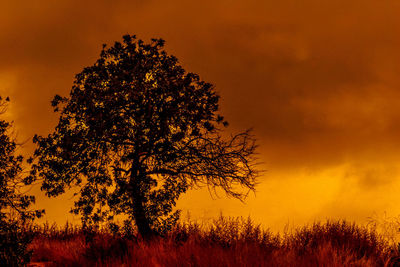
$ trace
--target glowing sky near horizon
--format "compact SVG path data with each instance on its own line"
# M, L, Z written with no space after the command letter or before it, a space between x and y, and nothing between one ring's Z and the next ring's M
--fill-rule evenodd
M24 143L22 151L26 156L33 151L32 137L36 133L42 135L49 133L57 122L57 115L52 112L50 101L55 94L68 95L75 74L96 61L103 43L111 44L129 32L146 41L154 37L166 39L166 50L177 57L186 70L199 74L203 80L214 84L221 96L221 111L231 124L227 131L236 132L252 126L260 144L259 156L266 171L260 179L256 195L250 195L245 204L227 198L212 199L205 190L187 193L178 204L185 212L190 211L192 217L203 219L215 217L220 213L233 216L249 216L269 227L279 229L288 223L297 225L327 218L338 218L364 222L370 217L385 212L392 215L400 215L400 97L400 2L395 0L379 1L366 0L330 1L312 0L254 1L182 1L122 1L9 1L0 8L0 95L10 97L12 101L6 119L14 120L17 136ZM48 200L36 186L31 190L37 197L37 206L47 209L46 220L61 223L74 218L66 214L72 204L70 195Z

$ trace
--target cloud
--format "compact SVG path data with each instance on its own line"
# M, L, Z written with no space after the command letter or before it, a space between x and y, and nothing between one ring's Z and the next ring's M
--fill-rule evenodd
M55 94L67 95L71 87L74 75L95 61L103 43L111 44L126 33L137 34L140 39L148 40L153 37L162 37L167 41L166 50L177 56L188 71L199 73L204 80L214 83L221 96L222 111L230 122L232 132L253 126L259 139L261 157L272 174L265 177L278 182L286 176L273 174L297 169L300 176L306 175L308 170L321 171L345 164L355 164L354 173L360 173L354 186L368 191L381 184L386 185L397 170L389 168L398 160L400 110L397 101L400 95L400 54L398 50L400 43L398 12L400 8L398 1L318 1L314 0L296 1L236 1L230 0L193 2L180 0L170 1L55 1L10 1L3 5L0 14L0 80L3 93L12 98L12 115L21 138L28 141L34 133L46 134L56 125L57 117L51 110L50 101ZM382 169L368 169L363 166L382 164ZM24 145L28 154L32 149L32 144ZM344 179L353 179L343 174ZM345 192L351 189L341 188Z

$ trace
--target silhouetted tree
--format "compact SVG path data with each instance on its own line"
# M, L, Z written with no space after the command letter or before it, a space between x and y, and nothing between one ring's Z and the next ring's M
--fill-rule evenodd
M80 187L79 196L72 211L81 215L84 223L96 223L105 219L110 219L119 214L127 214L136 225L140 234L147 237L168 228L176 222L180 213L173 210L179 196L192 187L206 185L210 188L220 187L230 196L241 198L245 195L237 186L253 190L257 173L254 167L255 140L248 130L225 140L221 135L222 126L227 126L227 122L217 113L219 97L212 84L201 81L198 75L186 72L175 57L167 54L163 49L164 40L154 38L148 45L134 36L125 35L122 43L118 42L108 49L104 44L100 57L93 66L87 67L77 75L69 97L56 96L52 102L55 112L60 112L60 118L54 132L46 137L34 136L34 142L38 145L33 157L38 159L33 166L31 179L43 178L42 188L48 196L56 196L64 192L66 188L76 185Z
M15 155L16 151L17 145L14 139L10 137L10 123L0 119L0 266L20 266L29 261L30 254L27 250L27 246L31 240L30 236L20 228L26 222L42 215L43 211L33 210L28 210L29 207L35 200L34 196L25 195L20 193L20 189L24 186L21 175L22 171L22 165L23 157L19 155ZM0 114L4 113L9 99L3 100L0 96Z

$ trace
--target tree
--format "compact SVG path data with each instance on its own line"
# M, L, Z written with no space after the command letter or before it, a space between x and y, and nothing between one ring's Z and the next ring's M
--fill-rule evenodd
M21 155L16 155L16 151L17 145L14 139L10 137L10 132L11 124L3 120L0 120L0 265L11 266L18 266L28 262L31 254L27 250L27 246L31 241L30 237L20 226L27 221L41 216L44 211L34 210L28 210L29 207L35 200L34 196L25 195L20 193L20 189L24 186L21 175L23 158ZM0 96L0 114L3 114L6 110L8 98L4 101Z
M146 238L169 227L178 219L179 211L173 211L178 197L190 188L205 185L212 189L220 186L230 197L243 198L246 194L237 190L239 185L253 191L257 174L255 167L255 141L249 130L226 139L222 138L221 129L228 124L218 112L219 97L212 84L201 81L198 75L186 72L175 57L167 54L163 48L165 42L161 39L153 39L148 45L134 36L125 35L122 43L116 42L110 49L104 44L100 57L93 66L84 68L76 77L69 98L56 95L52 103L55 111L60 113L59 122L54 131L46 137L34 136L34 142L38 145L34 155L31 180L38 178L43 179L42 188L48 196L56 196L64 192L66 187L79 186L79 197L72 211L81 215L84 223L97 223L106 219L112 220L115 215L126 214L136 225L140 234Z

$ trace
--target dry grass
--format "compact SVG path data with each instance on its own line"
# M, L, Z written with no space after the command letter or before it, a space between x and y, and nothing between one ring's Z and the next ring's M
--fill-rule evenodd
M46 227L36 230L38 234L31 246L33 253L32 262L51 262L53 266L333 266L397 266L396 260L398 256L397 249L393 249L387 242L373 231L345 222L334 222L318 223L280 235L276 235L262 229L249 220L221 218L206 226L193 223L182 223L165 237L146 242L136 238L129 238L123 235L113 235L105 231L98 231L89 234L78 228L68 227L58 230L54 227Z

